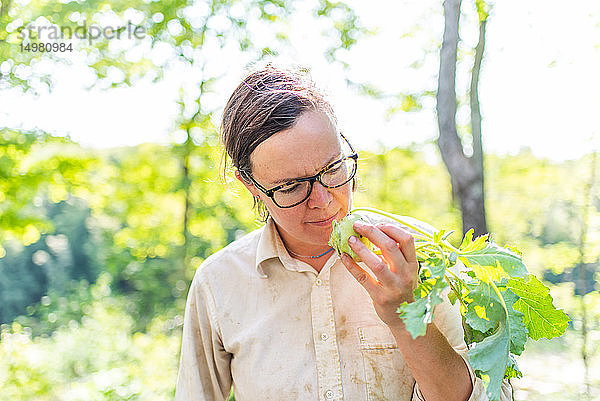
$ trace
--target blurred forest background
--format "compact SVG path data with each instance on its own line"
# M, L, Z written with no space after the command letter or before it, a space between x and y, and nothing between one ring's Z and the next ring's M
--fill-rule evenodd
M65 136L6 126L0 129L0 395L6 400L169 400L174 396L185 299L192 276L205 257L258 226L249 195L234 182L224 186L219 177L220 156L214 116L219 113L204 106L220 76L207 74L203 46L222 48L233 45L247 61L274 59L287 44L286 21L294 17L294 3L282 0L206 1L50 2L0 1L0 96L15 88L34 94L42 88L52 88L52 77L38 67L44 62L67 63L60 53L22 52L20 30L29 20L69 26L82 19L100 24L104 18L136 15L147 32L151 49L166 45L171 51L170 61L199 71L196 88L183 88L174 129L184 133L183 139L169 144L148 144L100 149L84 147ZM514 155L478 154L477 121L477 54L484 58L485 26L491 4L475 1L462 5L476 10L480 37L478 48L460 54L451 64L470 64L470 88L451 89L446 95L471 109L471 123L464 127L452 120L464 168L472 169L485 193L485 226L499 243L519 247L529 270L549 284L557 307L565 309L572 321L566 335L552 341L529 342L519 364L525 377L513 381L516 400L598 399L600 395L600 167L598 151L589 147L577 160L557 161L537 157L527 148ZM468 191L445 161L444 144L438 141L439 153L428 152L434 142L359 151L359 184L354 205L369 206L419 218L439 228L457 229L451 240L458 244L465 217L462 199ZM123 48L104 38L90 44L81 40L72 42L96 75L95 85L110 88L135 84L142 77L150 75L159 81L166 66L145 57L131 58ZM313 19L327 22L334 45L323 55L330 63L345 67L341 56L363 37L376 34L360 24L360 17L348 3L320 0L312 12ZM397 93L391 113L417 112L423 100L437 95L424 90L420 93ZM348 79L348 83L362 95L380 99L384 96L376 86ZM260 25L271 35L266 47L255 37ZM460 7L460 1L446 1L446 16L450 6ZM446 37L436 43L437 52L446 43ZM110 81L118 70L120 79Z

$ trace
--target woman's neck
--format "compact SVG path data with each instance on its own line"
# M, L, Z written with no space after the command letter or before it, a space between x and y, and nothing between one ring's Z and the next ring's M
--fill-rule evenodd
M292 254L298 257L306 257L306 259L312 256L318 256L328 251L331 247L326 241L319 243L304 242L297 239L287 233L276 224L275 223L275 228L283 244L290 254ZM324 255L325 258L328 255Z
M331 256L331 253L328 253L322 257L313 259L307 258L302 258L291 256L293 257L304 262L308 264L312 267L318 272L319 274L322 269Z
M296 245L292 246L287 242L281 234L278 227L276 227L283 244L291 257L304 262L310 265L318 272L320 272L334 250L327 244L322 245L310 244L300 247Z

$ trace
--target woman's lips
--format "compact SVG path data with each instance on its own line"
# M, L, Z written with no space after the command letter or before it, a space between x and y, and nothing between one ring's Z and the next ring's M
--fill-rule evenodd
M337 213L332 216L328 218L325 220L320 221L308 222L309 224L317 226L331 226L331 224L337 215Z

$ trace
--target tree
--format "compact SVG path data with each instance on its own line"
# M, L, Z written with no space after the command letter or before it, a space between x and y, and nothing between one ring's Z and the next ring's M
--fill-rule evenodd
M113 290L139 297L142 311L133 311L137 323L146 324L145 318L165 311L152 309L163 305L172 311L172 298L177 298L179 310L189 281L200 260L251 227L251 211L244 212L243 200L232 199L231 194L215 189L218 163L214 99L217 83L226 74L221 61L234 54L238 60L248 65L278 53L280 45L287 43L288 18L294 13L294 3L280 0L218 0L151 2L137 0L130 2L114 2L109 4L87 1L64 3L29 3L1 1L0 17L0 93L17 88L34 94L54 88L53 76L44 75L35 68L42 61L59 65L69 59L64 54L21 51L20 44L46 43L52 38L37 34L23 35L31 24L65 28L100 26L125 24L132 16L146 32L142 39L121 43L104 35L92 41L65 36L96 75L93 87L108 90L150 80L158 82L172 69L191 71L180 83L179 111L171 129L181 136L167 146L141 146L137 149L115 150L106 161L95 153L92 159L101 164L93 171L77 160L73 164L79 178L76 189L72 177L76 174L52 166L69 167L62 159L34 175L24 174L21 159L25 159L36 144L42 148L41 137L28 136L18 129L0 130L0 178L1 200L0 245L9 236L28 246L53 229L48 218L30 206L46 187L50 187L51 202L59 202L69 195L79 196L89 201L92 215L116 224L101 228L102 269L111 273ZM340 47L350 47L356 35L353 31L344 32L345 26L356 23L356 16L342 4L322 0L313 11L314 18L328 19L343 31L338 38ZM169 55L161 60L151 55L156 48ZM138 50L139 57L131 57L131 50ZM0 247L0 259L6 252ZM22 212L33 209L29 216Z
M4 73L0 78L0 91L17 87L35 93L46 84L51 91L53 84L52 77L36 73L35 64L42 59L59 63L67 61L50 52L22 52L20 44L47 42L49 38L38 36L27 29L30 25L39 26L41 19L53 24L62 32L65 27L81 26L85 29L94 25L102 27L106 17L127 22L132 15L137 16L145 33L143 38L134 42L128 50L112 44L106 34L93 41L73 41L75 52L86 53L89 67L98 75L94 85L107 88L132 85L151 76L156 83L172 67L183 67L196 73L197 83L182 82L181 90L190 89L182 98L179 119L174 123L175 129L181 129L188 135L183 145L172 144L172 152L180 158L181 168L180 186L185 206L182 222L182 230L185 240L182 249L185 256L189 237L188 226L192 216L190 200L190 159L193 148L208 138L212 138L215 130L210 121L213 111L204 106L204 98L215 90L211 87L219 77L210 72L210 68L218 58L204 51L204 46L222 49L235 45L249 62L278 51L267 46L261 46L249 24L268 24L273 37L270 46L285 42L285 35L280 35L281 26L275 28L275 23L281 22L294 10L285 2L274 0L240 0L229 2L206 0L190 5L188 1L180 0L164 3L140 1L105 4L91 1L49 4L43 3L21 3L2 1L0 11L0 64ZM167 48L172 56L163 62L150 60L148 49ZM136 60L126 54L134 48L145 49L144 56ZM27 78L23 78L22 70L31 72ZM188 110L196 108L191 116ZM232 11L235 6L238 10L237 14ZM202 19L197 16L205 13ZM38 228L43 229L38 221Z
M6 240L15 239L25 245L33 244L40 238L40 234L53 229L43 209L39 206L45 198L55 203L66 200L68 194L83 184L86 179L83 172L94 167L97 161L87 152L80 148L67 138L55 137L40 131L22 131L0 128L0 259L7 254L2 245Z
M577 278L581 288L581 293L579 298L581 313L581 337L582 341L581 352L581 356L584 366L584 372L585 398L592 400L590 380L590 360L593 353L593 346L591 346L591 339L588 332L590 330L589 307L586 303L585 295L594 290L588 288L588 281L587 272L588 268L598 264L600 261L600 256L597 257L596 263L587 263L589 258L587 241L590 234L590 217L595 187L598 183L596 177L596 165L598 156L598 152L593 152L591 157L589 178L583 189L583 197L581 219L581 229L580 233L578 273Z
M214 83L222 76L221 60L207 49L238 51L239 59L252 62L277 52L275 46L286 41L281 31L285 18L294 11L286 2L275 0L239 0L228 2L218 0L153 2L140 1L101 3L93 1L58 3L1 1L0 13L0 93L19 89L34 94L53 89L54 79L35 68L42 61L54 65L68 64L68 53L22 51L20 45L51 42L51 36L31 33L29 26L57 27L60 32L65 28L100 26L106 28L106 21L119 21L125 25L133 15L145 31L144 37L126 45L104 35L93 41L81 40L67 34L64 41L72 44L73 52L83 56L96 77L93 86L102 89L131 86L141 81L159 81L172 67L193 71L193 82L182 82L179 114L173 125L173 130L182 130L186 136L182 144L172 143L166 147L141 146L138 152L125 150L110 162L90 156L74 143L69 152L65 146L45 147L46 143L66 143L71 141L42 132L30 135L11 126L0 131L0 259L7 254L2 245L8 239L16 239L26 246L53 232L52 220L36 206L48 198L54 204L73 196L87 199L94 217L117 223L117 227L99 227L102 223L94 223L103 240L102 269L111 272L113 289L129 295L136 307L130 311L141 328L157 313L180 313L188 282L200 259L234 239L236 231L248 229L247 217L238 218L237 201L226 200L225 191L207 189L209 180L215 181L218 162L215 147L216 130L211 120L214 110L207 108L205 99L215 93ZM44 294L31 291L19 304L35 302ZM257 39L254 28L270 32L268 39ZM170 55L163 59L150 57L157 48ZM141 57L130 57L131 50L140 50ZM88 167L101 160L101 166ZM102 182L98 176L114 181ZM26 251L21 257L31 259Z
M471 115L471 127L472 143L464 144L459 135L456 122L457 99L455 86L459 32L459 24L461 0L448 0L444 2L445 28L440 54L440 64L437 94L425 89L415 93L390 93L368 82L361 82L345 79L348 85L357 89L358 93L380 100L392 101L392 106L388 108L388 117L399 111L409 112L422 110L421 98L435 95L437 99L437 108L439 135L437 142L444 163L450 175L453 198L458 199L462 216L463 234L473 227L476 235L481 235L487 232L485 205L482 138L481 129L481 117L478 94L479 74L484 52L487 19L489 15L488 6L483 0L474 0L479 20L479 40L476 47L469 92ZM361 26L355 18L346 18L345 23L334 25L341 38L354 38L363 33L373 33ZM328 53L330 59L340 62L347 69L349 65L336 57L334 50ZM343 48L347 49L354 45L356 40L342 41ZM474 151L470 155L465 150L465 145L470 145ZM352 16L353 10L344 4L344 10Z
M440 55L440 66L438 80L437 103L437 112L439 131L439 136L437 141L442 157L451 177L453 192L459 201L462 214L463 233L473 228L476 235L481 235L487 232L485 207L483 157L481 126L481 117L478 96L478 89L479 73L485 45L485 34L488 15L483 1L477 0L476 4L479 17L479 41L475 50L475 59L471 76L470 97L472 136L472 155L468 156L464 149L463 143L457 131L456 122L456 112L457 106L455 86L461 0L445 0L444 5L445 26Z

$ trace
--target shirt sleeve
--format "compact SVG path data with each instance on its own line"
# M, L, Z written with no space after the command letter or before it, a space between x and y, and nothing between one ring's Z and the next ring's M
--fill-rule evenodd
M230 368L231 354L225 351L217 318L214 298L206 279L199 268L190 288L186 305L182 338L181 356L176 389L175 401L201 401L226 400L230 392L232 381Z
M477 377L469 363L467 355L468 350L464 338L464 331L458 302L453 305L449 302L446 291L443 302L436 306L433 321L438 329L446 338L455 351L463 358L468 369L473 388L471 395L467 401L488 401L484 385L481 379ZM501 397L499 401L512 401L512 388L510 384L507 380L503 380L501 389L502 393ZM416 382L413 388L412 401L426 401L419 388Z

